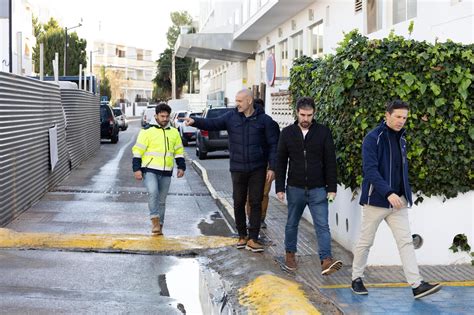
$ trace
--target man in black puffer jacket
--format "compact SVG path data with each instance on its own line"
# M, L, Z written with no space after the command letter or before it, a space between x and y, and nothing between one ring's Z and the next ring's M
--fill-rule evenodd
M317 123L313 118L315 111L314 99L307 97L303 97L297 100L297 122L283 129L278 146L276 181L276 193L281 202L285 199L285 181L289 159L289 166L286 190L288 202L288 216L285 231L285 268L292 271L297 269L295 254L297 250L297 238L299 222L306 206L308 205L313 221L318 241L318 247L322 270L321 275L328 275L342 268L342 262L332 258L331 249L331 237L328 222L328 201L335 198L337 185L335 149L330 129L325 126Z
M274 180L274 172L276 164L276 154L279 135L279 128L277 123L260 109L253 106L253 99L251 91L245 89L238 92L236 96L236 109L216 118L211 119L197 118L186 118L186 124L205 130L227 130L229 136L230 170L232 178L233 190L234 212L237 230L239 234L238 249L245 248L253 252L263 252L263 247L258 241L261 221L261 207L265 182ZM250 213L249 226L247 231L245 207L248 192L251 212Z

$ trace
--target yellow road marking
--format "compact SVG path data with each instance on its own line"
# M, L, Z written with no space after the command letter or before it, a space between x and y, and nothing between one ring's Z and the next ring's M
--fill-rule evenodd
M410 286L406 283L376 283L372 284L368 283L364 283L365 286L371 288L369 287L376 288L388 288L407 287ZM465 286L467 287L474 286L474 281L469 280L467 281L454 281L440 282L441 285L446 286ZM348 288L352 287L348 284L342 284L338 285L324 285L319 288L323 289L333 289Z
M160 236L125 234L70 234L48 233L21 233L8 229L0 228L0 248L15 248L56 249L105 250L153 252L159 252L163 251L171 252L198 249L215 248L228 246L235 244L235 239L227 237L209 236L178 236L174 237Z
M258 277L247 285L239 290L239 301L241 305L248 307L248 314L321 314L310 302L305 295L299 284L273 275L264 275Z

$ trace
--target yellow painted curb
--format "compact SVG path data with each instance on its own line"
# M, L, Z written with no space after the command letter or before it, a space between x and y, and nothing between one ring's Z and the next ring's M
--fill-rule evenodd
M118 234L70 234L48 233L19 233L9 229L0 228L0 248L18 248L53 249L107 250L148 252L168 252L223 247L235 244L235 239L227 237L209 236L178 236L176 237L126 234L122 235Z
M378 283L370 284L364 283L365 286L369 288L389 288L406 287L410 286L406 283ZM446 286L462 286L469 287L474 286L474 281L469 280L467 281L456 281L440 282L441 285ZM322 286L319 288L324 289L333 289L350 288L350 284L343 284L339 285L328 285Z
M248 314L321 314L310 302L305 295L299 284L273 275L264 275L258 277L247 285L239 290L239 301L241 305L248 307Z

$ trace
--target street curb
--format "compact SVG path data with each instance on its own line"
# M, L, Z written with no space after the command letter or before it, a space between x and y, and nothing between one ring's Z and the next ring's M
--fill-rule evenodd
M191 160L191 164L196 172L198 173L204 182L212 197L215 201L220 211L228 226L232 233L236 234L235 225L235 219L233 213L233 208L231 204L226 200L218 195L215 189L211 183L208 178L207 171L200 163L195 160Z

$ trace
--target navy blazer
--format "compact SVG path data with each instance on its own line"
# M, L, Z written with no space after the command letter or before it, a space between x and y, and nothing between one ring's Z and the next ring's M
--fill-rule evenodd
M247 117L236 109L235 109L215 118L194 118L194 126L199 129L210 130L227 130L229 138L230 171L241 172L250 172L262 168L268 168L275 171L276 163L276 156L278 140L280 131L277 123L260 108L256 109L252 115Z

